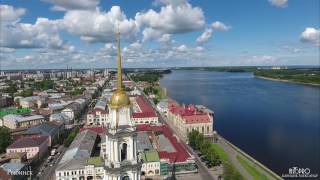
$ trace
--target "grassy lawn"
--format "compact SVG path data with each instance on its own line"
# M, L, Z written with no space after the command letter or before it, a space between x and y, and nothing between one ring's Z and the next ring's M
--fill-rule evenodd
M237 159L239 162L246 170L255 180L268 180L266 176L258 171L257 169L245 160L239 156L237 156Z
M156 88L158 93L157 94L158 98L162 99L166 98L165 92L164 91L162 87L161 86L157 86L156 85L155 90Z
M217 152L219 156L220 157L222 162L225 163L229 161L229 159L227 153L217 144L211 144L211 148L215 150L215 152Z

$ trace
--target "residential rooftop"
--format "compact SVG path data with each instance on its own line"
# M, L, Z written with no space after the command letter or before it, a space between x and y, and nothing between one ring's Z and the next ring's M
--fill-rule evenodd
M157 117L157 115L155 111L151 105L143 96L139 95L135 98L136 105L134 104L133 108L133 112L132 114L133 118L138 118L153 117Z
M152 150L153 148L153 147L150 141L147 133L145 132L138 132L137 137L137 150L138 152L142 152L146 150Z
M175 150L174 152L169 149L163 148L159 148L158 150L160 159L169 159L170 163L179 162L183 162L191 158L190 154L182 144L180 143L167 125L156 126L152 126L147 124L143 124L141 125L137 125L136 127L137 131L144 132L152 132L155 134L160 134L156 137L159 138L163 138L165 137L170 143ZM162 144L161 139L160 141L160 146L164 146L166 144ZM160 136L163 135L163 137Z
M79 132L62 158L59 163L60 164L69 161L73 159L77 159L86 158L90 157L92 153L97 135L94 131L86 130L85 131Z
M48 136L34 136L30 137L24 137L19 139L15 141L9 146L7 147L10 149L18 148L35 147L39 146L48 139Z
M61 126L57 123L50 122L46 122L35 126L28 129L24 132L23 133L24 135L33 134L43 134L52 136L58 131Z
M87 165L102 166L104 165L104 161L103 161L102 157L98 156L96 157L91 157L87 159Z

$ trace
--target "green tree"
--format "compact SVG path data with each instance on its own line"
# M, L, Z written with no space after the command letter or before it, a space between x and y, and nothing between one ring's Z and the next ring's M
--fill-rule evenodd
M23 90L19 95L25 97L32 96L33 94L33 89L25 89L27 90Z
M12 97L13 95L13 94L17 92L17 85L11 81L9 81L8 86L9 86L6 90L6 92L10 94Z
M81 128L77 127L73 129L72 130L68 136L64 141L64 145L65 147L69 147L72 142L78 133L80 129Z
M210 147L210 145L209 141L205 140L204 141L200 146L200 148L199 148L201 153L203 154L207 154L211 152L212 150Z
M0 128L0 153L6 152L5 151L8 145L9 146L11 142L11 140L10 131L8 129L4 128Z
M228 162L229 163L224 163L223 170L224 168L223 175L224 180L244 180L243 176Z
M194 130L192 130L192 131L188 133L188 141L190 146L194 148L196 148L196 138L199 134L199 132Z
M200 148L204 141L204 139L203 135L199 133L197 137L196 135L195 142L196 140L195 144L196 142L196 148L199 149L200 149Z

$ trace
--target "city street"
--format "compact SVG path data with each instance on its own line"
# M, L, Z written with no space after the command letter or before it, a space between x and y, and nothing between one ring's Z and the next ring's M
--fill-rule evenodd
M39 171L40 172L42 173L38 176L38 174L36 178L41 180L43 179L50 180L54 180L54 172L57 166L59 161L60 161L63 156L64 152L65 154L66 148L62 145L60 145L56 151L60 153L56 153L53 159L50 163L47 163L47 160L45 160L49 157L46 157L46 159L45 158L40 166ZM52 164L52 166L49 165Z

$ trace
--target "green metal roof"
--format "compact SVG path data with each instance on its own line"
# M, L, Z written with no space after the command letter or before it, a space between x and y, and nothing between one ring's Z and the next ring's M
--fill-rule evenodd
M11 107L7 108L0 108L0 118L2 118L4 116L11 114L23 114L30 113L31 111L31 109L29 108L20 108Z
M144 151L141 155L142 160L145 162L155 162L160 161L159 155L157 151L155 150L152 150L148 151Z
M99 166L103 166L104 162L103 164L103 159L100 157L90 157L89 159L88 157L87 164L90 165Z

